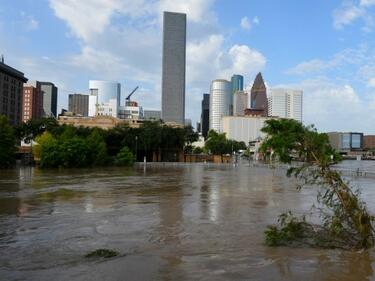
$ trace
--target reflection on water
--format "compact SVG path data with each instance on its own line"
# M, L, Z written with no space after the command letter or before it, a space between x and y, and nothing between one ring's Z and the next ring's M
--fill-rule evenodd
M327 280L373 280L374 252L345 252L338 250L271 248L263 244L263 232L267 225L273 223L279 213L292 209L300 214L308 212L315 195L314 189L307 189L297 192L293 183L283 175L285 171L258 167L196 164L190 165L157 164L125 169L117 168L74 170L41 170L26 168L0 171L0 280ZM87 261L82 257L88 252L98 248L109 248L119 250L124 256L107 260ZM361 190L371 211L375 213L375 192L373 179L356 179L355 183Z

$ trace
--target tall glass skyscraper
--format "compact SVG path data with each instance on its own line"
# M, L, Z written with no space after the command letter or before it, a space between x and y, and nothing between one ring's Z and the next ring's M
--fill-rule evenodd
M231 77L232 89L232 94L233 94L237 91L243 91L243 89L244 79L242 75L239 75L235 74Z
M166 122L173 122L184 125L185 119L185 78L186 56L186 14L168 12L164 12L163 33L163 48L162 71L162 99L161 103L162 107L162 119Z

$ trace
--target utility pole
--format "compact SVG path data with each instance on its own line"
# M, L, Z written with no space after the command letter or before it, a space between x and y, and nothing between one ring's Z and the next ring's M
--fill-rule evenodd
M138 147L137 143L138 139L138 136L135 136L136 145L135 152L135 159L137 163L137 153Z

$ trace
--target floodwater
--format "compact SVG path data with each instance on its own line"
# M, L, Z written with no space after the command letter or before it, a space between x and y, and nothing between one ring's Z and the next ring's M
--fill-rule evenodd
M153 164L131 168L114 168L75 170L40 170L32 168L23 168L0 171L0 280L304 280L339 281L352 280L374 280L375 251L354 252L305 248L269 247L264 245L264 231L267 225L275 223L278 214L290 209L299 214L308 213L316 194L315 188L296 191L294 182L284 176L285 170L278 170L262 167L203 164ZM352 179L362 192L370 210L375 214L375 180L366 178ZM114 249L120 252L121 256L108 259L86 259L84 255L98 248Z

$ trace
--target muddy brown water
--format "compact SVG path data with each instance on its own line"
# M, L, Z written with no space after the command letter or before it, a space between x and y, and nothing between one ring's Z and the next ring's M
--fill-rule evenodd
M374 251L354 252L305 248L272 248L264 245L264 231L266 226L275 222L278 214L290 209L299 214L308 213L316 194L315 188L296 191L294 183L284 176L285 171L263 167L197 164L185 165L169 164L139 165L132 169L120 168L49 170L40 170L32 168L22 168L0 171L0 280L305 280L320 280L324 281L343 280L375 280L374 265ZM375 179L360 178L352 180L360 189L371 211L375 214ZM121 256L109 259L85 259L84 254L99 248L113 249L120 252Z

